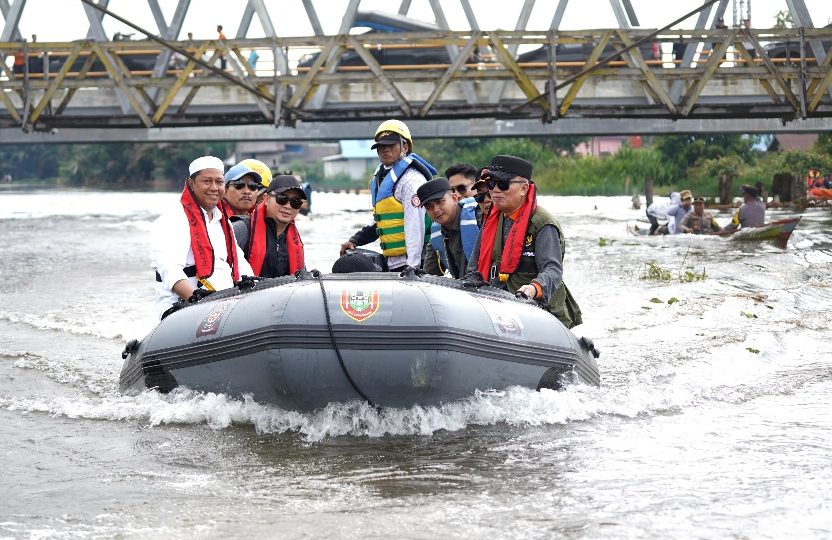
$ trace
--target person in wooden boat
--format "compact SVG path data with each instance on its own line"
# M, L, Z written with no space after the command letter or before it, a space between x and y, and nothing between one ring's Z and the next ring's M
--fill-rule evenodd
M692 204L693 196L691 190L683 190L679 193L680 203L677 205L671 205L666 211L668 222L658 228L655 234L659 234L663 235L670 234L679 234L684 232L680 227L686 216L693 211Z
M693 202L693 211L687 214L682 222L679 226L682 233L701 234L713 234L721 232L721 227L711 213L704 210L704 198L700 197L696 197Z
M278 175L272 179L265 193L265 199L255 209L250 219L242 219L234 223L234 230L237 240L250 264L255 276L272 278L295 274L299 270L305 269L303 242L295 224L295 220L306 197L302 187L300 178L294 175Z
M440 177L425 183L417 191L417 196L433 222L430 229L431 236L423 267L424 272L435 275L444 275L446 270L456 279L461 278L464 274L480 232L476 215L478 207L477 202L471 197L461 198L458 190L454 190L448 179Z
M660 225L659 220L668 220L667 212L669 209L680 205L681 201L679 192L671 192L667 199L659 199L648 206L646 210L646 215L651 225L648 234L653 235L657 234ZM668 221L668 233L672 235L675 231L675 218L672 222Z
M722 229L723 233L730 234L741 228L758 227L765 225L766 213L766 205L758 197L757 189L750 185L746 184L742 186L743 204L735 212L731 222Z
M563 260L566 244L561 227L553 215L537 204L536 187L532 180L533 164L516 156L497 155L493 158L489 166L482 171L481 178L486 181L493 203L484 221L482 231L471 255L464 278L466 286L478 287L486 283L536 300L569 328L582 323L580 308L563 281Z
M340 255L378 239L389 271L398 272L408 267L417 269L421 267L424 248L427 243L426 232L427 225L424 211L416 194L417 189L436 174L436 169L424 159L413 152L413 140L409 128L400 120L387 120L377 127L372 148L377 150L380 162L370 182L370 188L374 213L374 223L362 228L340 246Z
M156 279L156 306L161 320L174 310L174 304L181 299L189 299L197 289L212 291L230 288L244 275L254 275L242 251L237 245L230 220L231 211L225 200L224 164L219 158L212 156L203 156L191 162L187 179L180 199L181 207L165 213L155 220L150 232L151 257Z

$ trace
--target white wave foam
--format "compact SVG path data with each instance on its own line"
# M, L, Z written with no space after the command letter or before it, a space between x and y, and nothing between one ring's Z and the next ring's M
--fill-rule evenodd
M696 397L676 390L656 393L655 388L639 385L623 393L579 385L560 391L543 390L539 392L517 387L502 391L480 392L467 399L434 407L415 406L408 409L384 409L380 414L368 404L357 402L331 404L317 412L305 414L258 403L249 397L235 399L222 394L196 392L180 388L167 395L147 391L135 397L119 396L100 397L42 398L0 397L0 406L9 410L88 419L146 422L153 426L168 424L205 424L215 429L223 429L233 425L252 425L260 434L298 433L309 443L332 437L344 436L429 435L439 431L456 431L471 425L493 425L501 423L516 426L540 426L587 420L600 415L635 416L676 410Z
M85 314L81 309L78 313L67 313L72 316L79 315L81 318L73 319L68 318L65 313L55 311L35 314L30 314L15 312L8 312L0 313L0 321L6 321L12 323L24 324L39 330L52 330L79 335L87 335L100 338L111 339L124 339L128 336L132 337L146 335L154 326L144 318L140 320L131 320L115 318L105 319L90 313Z

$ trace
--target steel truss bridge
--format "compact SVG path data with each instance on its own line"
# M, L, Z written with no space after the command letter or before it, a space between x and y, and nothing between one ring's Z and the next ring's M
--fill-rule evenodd
M148 0L159 28L152 40L107 41L101 20L119 14L107 11L108 0L79 0L90 23L86 38L69 43L32 43L21 39L17 26L26 0L0 0L5 23L0 40L0 101L0 143L31 142L312 139L365 138L380 120L392 117L406 120L418 136L496 136L625 133L824 131L832 128L832 29L815 29L802 0L785 0L797 29L714 28L727 9L729 0L708 0L687 19L692 29L636 30L638 22L630 0L609 0L620 27L607 30L559 31L567 0L558 0L551 25L543 30L526 30L534 0L524 0L515 31L481 30L467 0L461 0L471 30L450 31L439 0L430 0L437 28L419 32L349 34L361 0L350 0L338 34L325 36L311 0L302 2L315 36L277 37L264 0L248 0L236 37L228 40L182 40L178 38L191 0L179 0L172 20L166 21L156 0ZM372 51L445 49L447 63L390 65L379 63ZM517 49L548 47L542 59L519 63ZM582 59L557 59L562 46L582 47L588 53ZM255 14L268 37L252 39L245 37ZM787 57L769 56L766 44L790 43ZM643 53L655 43L664 53L657 59ZM344 56L360 57L359 65L341 65ZM312 52L314 60L298 66L300 54ZM248 55L253 49L263 60L252 66ZM411 2L403 1L398 14L406 14ZM221 56L228 61L226 69L219 69Z

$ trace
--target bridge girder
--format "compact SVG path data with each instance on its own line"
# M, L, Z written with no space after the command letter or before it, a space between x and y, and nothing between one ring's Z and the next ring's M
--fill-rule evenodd
M276 127L327 125L340 134L355 121L373 123L393 115L411 122L432 121L453 133L464 132L471 119L492 119L492 124L535 121L544 127L528 134L568 132L584 124L587 133L605 131L605 120L630 122L628 133L654 128L668 133L676 130L729 129L729 118L765 123L769 131L799 119L813 121L799 123L827 129L826 119L832 116L832 52L823 48L832 41L832 30L813 29L803 0L783 0L802 28L778 30L713 29L716 20L725 10L726 0L709 0L700 12L693 30L668 30L649 37L650 31L623 28L638 22L630 0L609 0L621 28L608 31L558 31L568 0L558 0L548 32L526 30L534 0L524 0L515 31L482 31L467 0L460 0L472 31L449 31L438 0L430 0L441 30L352 36L347 32L361 0L351 0L338 35L325 37L312 0L301 0L315 37L277 37L264 0L247 0L236 40L175 41L191 1L181 0L169 25L155 0L148 0L161 36L171 41L160 45L134 41L102 42L101 11L83 0L94 40L67 43L0 42L0 57L24 55L24 73L13 73L5 63L0 82L0 127L3 131L19 129L18 139L54 131L69 137L78 129L113 130L173 130L202 125L267 124ZM392 66L379 62L370 52L418 47L447 50L449 61L445 64ZM594 53L581 61L565 62L550 51L546 62L517 63L518 47L575 46L594 46ZM646 60L641 41L647 37L667 50L680 42L685 48L681 59ZM3 35L20 36L16 24L27 0L0 1L6 21ZM799 58L769 59L762 42L790 42L798 45ZM305 70L289 60L293 50L318 48L320 59ZM222 73L198 59L183 58L197 51L228 60L231 70ZM244 50L262 51L274 59L270 70L256 68L243 54ZM153 67L149 72L132 68L129 60L142 52L152 55ZM254 14L260 19L266 38L244 39ZM72 54L84 67L51 66L49 59ZM338 63L349 53L361 58L363 65L346 68ZM469 53L492 50L493 61L470 61ZM592 67L607 60L615 49L623 59ZM703 45L714 44L719 55L709 56ZM30 70L31 60L40 60L41 71ZM404 1L398 13L407 14L411 2ZM164 65L173 53L177 66ZM718 2L716 13L710 18L711 7ZM657 119L672 120L671 124L655 123Z

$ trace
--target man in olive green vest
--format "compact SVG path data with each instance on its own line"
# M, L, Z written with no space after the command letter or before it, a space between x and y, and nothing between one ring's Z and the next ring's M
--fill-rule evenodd
M482 231L468 264L465 280L468 284L476 285L483 282L536 300L560 320L568 329L582 323L581 311L562 280L565 242L559 222L546 210L537 206L536 187L532 180L533 164L521 158L503 155L492 158L490 166L482 170L482 179L486 181L493 204L484 221Z

